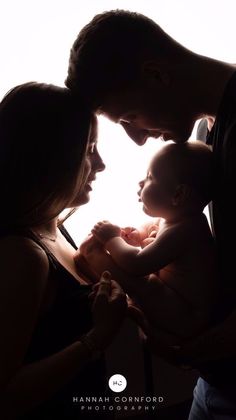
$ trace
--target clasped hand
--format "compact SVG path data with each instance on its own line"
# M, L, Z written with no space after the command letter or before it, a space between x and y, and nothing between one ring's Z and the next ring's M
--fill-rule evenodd
M105 245L106 242L115 237L122 237L123 240L130 245L143 248L149 244L154 241L159 228L158 224L152 223L148 223L143 226L139 229L133 227L129 227L121 228L117 225L113 224L108 221L104 220L97 223L93 228L91 232L101 244Z
M111 239L115 237L120 237L121 235L121 229L119 226L109 223L111 222L105 221L101 221L96 224L91 231L94 236L103 244L104 244Z

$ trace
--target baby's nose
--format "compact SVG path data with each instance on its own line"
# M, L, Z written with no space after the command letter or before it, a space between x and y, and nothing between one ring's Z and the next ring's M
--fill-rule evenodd
M144 185L144 181L140 181L139 184L140 189L139 189L137 193L139 197L141 195L141 191L142 191Z

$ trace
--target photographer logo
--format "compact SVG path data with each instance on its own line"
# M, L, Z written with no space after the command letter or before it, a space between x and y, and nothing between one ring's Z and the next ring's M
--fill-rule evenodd
M127 385L127 381L125 377L124 376L119 374L114 374L116 375L111 376L109 380L109 387L112 391L117 393L121 392L125 389Z

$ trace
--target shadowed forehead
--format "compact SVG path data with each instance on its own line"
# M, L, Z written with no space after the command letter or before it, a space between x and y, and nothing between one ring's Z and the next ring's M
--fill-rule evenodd
M149 166L150 170L154 176L158 176L160 174L160 170L163 173L167 171L169 174L174 172L177 163L181 157L178 149L178 145L174 143L165 143L161 148L161 149L156 152L151 161Z

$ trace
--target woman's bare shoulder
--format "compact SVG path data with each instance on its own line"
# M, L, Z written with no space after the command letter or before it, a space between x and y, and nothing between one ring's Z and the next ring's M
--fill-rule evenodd
M17 269L23 271L26 275L27 271L36 273L37 271L45 275L47 274L49 269L49 265L48 258L44 250L35 242L29 238L17 235L8 235L0 239L0 271L5 270L11 272Z

